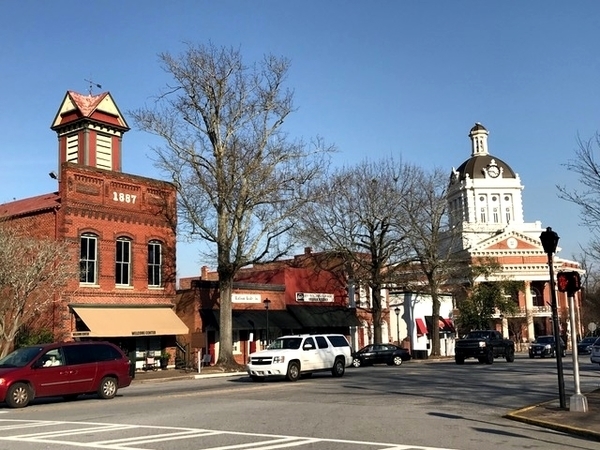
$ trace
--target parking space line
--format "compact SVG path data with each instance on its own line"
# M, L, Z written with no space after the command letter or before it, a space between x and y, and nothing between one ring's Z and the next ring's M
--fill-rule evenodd
M6 420L0 419L0 430L22 430L29 428L52 426L74 427L70 429L30 433L7 436L0 436L0 441L23 442L42 444L59 445L63 448L72 447L81 447L94 449L115 450L144 450L141 445L186 439L203 438L209 436L239 436L257 440L243 443L206 447L198 447L198 450L234 450L238 449L259 450L271 450L296 447L307 445L315 445L317 449L320 443L331 448L329 444L338 445L345 450L354 447L370 447L376 450L451 450L439 447L430 447L414 445L403 445L380 442L358 441L260 433L254 433L193 428L114 424L87 422L19 420ZM115 438L116 439L82 442L55 438L89 434L100 433L126 430L153 430L156 434Z

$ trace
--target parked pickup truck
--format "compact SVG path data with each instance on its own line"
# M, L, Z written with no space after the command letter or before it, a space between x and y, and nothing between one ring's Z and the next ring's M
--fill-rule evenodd
M464 364L465 359L470 358L477 358L480 363L492 364L495 358L504 357L507 362L513 362L515 357L514 342L508 339L503 338L502 334L494 330L477 330L469 332L464 338L456 340L455 345L455 360L456 364Z

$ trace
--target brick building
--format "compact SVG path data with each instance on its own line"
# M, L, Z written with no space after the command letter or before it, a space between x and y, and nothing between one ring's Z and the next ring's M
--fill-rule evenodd
M337 333L346 335L356 349L362 342L357 342L361 313L349 303L344 273L332 265L319 264L331 255L324 253L313 253L308 247L304 253L293 258L255 266L241 270L236 277L233 287L232 300L232 321L234 356L239 364L245 364L248 354L265 346L268 341L285 334L317 333ZM210 355L212 362L218 356L219 334L219 296L217 273L202 267L201 276L181 279L177 299L176 312L191 332L183 339L195 359L198 351Z
M50 128L58 134L58 154L59 172L49 174L58 181L58 191L0 205L0 216L35 230L42 236L52 236L58 240L64 240L72 246L74 256L80 263L80 276L69 283L63 293L52 305L48 313L55 340L86 339L104 339L117 343L136 359L138 368L142 366L145 353L150 352L158 356L162 351L175 348L177 334L185 335L189 331L172 310L175 296L176 190L171 183L121 172L122 138L129 128L109 93L83 95L68 91Z

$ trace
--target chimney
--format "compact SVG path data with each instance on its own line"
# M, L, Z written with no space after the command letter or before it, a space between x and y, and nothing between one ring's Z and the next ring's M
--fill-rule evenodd
M305 255L310 255L312 252L312 248L310 247L305 247L304 252Z
M207 278L208 274L208 267L206 266L202 266L201 269L200 279L203 280L204 280Z

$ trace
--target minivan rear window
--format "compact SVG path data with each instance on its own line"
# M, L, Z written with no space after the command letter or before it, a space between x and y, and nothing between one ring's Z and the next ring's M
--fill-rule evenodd
M88 344L84 345L65 346L63 349L69 365L83 364L104 361L118 360L123 358L122 354L115 348L109 345L103 344Z

